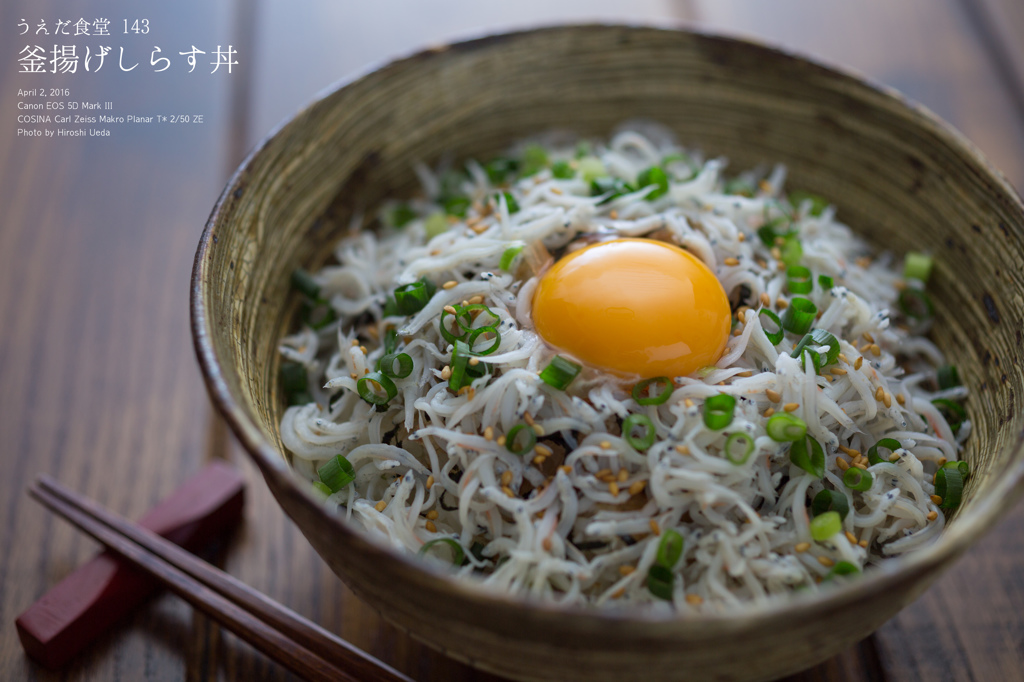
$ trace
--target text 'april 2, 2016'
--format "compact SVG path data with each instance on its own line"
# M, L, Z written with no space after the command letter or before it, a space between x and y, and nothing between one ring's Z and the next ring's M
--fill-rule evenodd
M204 123L205 114L192 112L142 112L122 113L116 110L113 101L82 101L71 99L71 89L59 88L35 88L18 90L18 127L16 133L18 137L48 137L70 138L90 136L95 137L109 137L119 125L192 125Z

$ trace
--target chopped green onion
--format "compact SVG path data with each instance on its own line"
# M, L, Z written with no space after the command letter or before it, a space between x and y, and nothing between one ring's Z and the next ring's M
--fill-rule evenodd
M823 581L827 581L837 576L842 576L858 574L862 571L853 563L846 561L840 561L835 565L823 579Z
M964 484L964 478L959 467L960 462L948 462L936 472L935 481L935 494L942 498L942 502L939 506L944 509L955 509L961 502Z
M827 540L842 531L842 520L839 513L835 511L829 511L813 518L810 522L810 530L813 540L821 542Z
M524 149L522 158L521 169L521 176L526 177L534 174L538 172L549 164L549 158L547 152L544 147L536 144L531 144Z
M810 269L804 266L796 265L787 268L787 286L790 292L797 294L804 294L809 293L813 290L812 274Z
M683 153L672 153L665 156L661 159L661 166L669 170L672 165L679 163L682 163L686 166L688 173L687 177L682 179L689 179L695 176L696 174L693 167L694 165L690 157Z
M399 312L404 315L411 315L421 310L429 301L433 293L433 285L423 279L419 281L397 287L394 291L394 296Z
M447 310L442 310L439 322L439 330L443 338L450 343L454 344L458 340L463 340L466 335L465 331L457 335L446 325L446 316L451 316L455 322L453 327L455 331L461 331L461 326L458 321L459 308L455 307L456 313L452 313Z
M394 207L390 214L390 221L393 226L397 228L403 227L417 217L417 213L407 204L402 203Z
M384 348L385 354L393 353L396 351L398 344L397 332L394 326L390 326L385 330L384 337Z
M840 346L838 340L831 333L824 329L816 328L802 338L793 352L793 357L800 357L803 351L810 346L827 346L828 349L822 358L815 357L816 365L825 366L833 364L838 360L838 356L840 352ZM817 356L818 352L813 354Z
M940 398L931 401L940 411L946 420L951 430L955 435L963 422L968 418L965 410L960 404L948 399Z
M510 192L505 191L501 193L504 198L508 212L510 215L518 212L520 209L518 202Z
M732 423L736 404L736 400L733 396L726 394L719 394L707 398L704 404L703 416L705 425L709 428L716 430L720 430L728 427Z
M454 538L438 538L428 541L421 547L418 553L419 556L424 556L434 547L440 544L447 544L453 551L452 564L456 566L462 565L465 559L465 553L463 548Z
M841 492L834 490L825 489L816 494L812 501L811 510L813 518L830 511L838 513L841 519L845 519L849 512L850 507L848 498Z
M732 433L727 439L724 448L725 457L734 465L742 465L746 463L751 455L754 451L755 447L753 438L745 433Z
M795 235L787 238L780 248L782 262L787 266L794 266L799 264L802 258L803 254L802 246L799 240Z
M794 441L790 448L790 460L795 465L819 479L824 477L825 463L824 452L820 443L812 437L807 437Z
M828 206L829 202L821 196L804 191L798 190L789 193L789 201L795 211L799 211L805 201L811 202L809 214L816 217L821 215Z
M518 161L508 158L499 157L492 160L485 165L484 169L491 183L495 185L499 185L511 174L515 174L519 166Z
M532 451L536 443L536 433L533 428L523 423L520 423L513 426L506 434L505 447L514 454L521 456L525 455ZM520 433L525 434L525 441L521 447L515 447L516 442Z
M739 195L747 197L753 197L755 192L755 187L751 181L741 178L735 178L725 182L723 192L729 195Z
M378 370L390 378L406 378L411 374L413 367L413 360L407 353L390 353L383 356L378 363ZM395 362L398 362L398 369L395 371Z
M585 182L590 182L599 177L607 176L608 174L604 164L600 159L590 156L578 159L578 169L581 174Z
M557 354L551 361L540 373L540 379L550 386L559 390L565 390L580 372L582 368L581 365L575 363Z
M446 214L462 218L465 217L471 204L471 200L467 197L463 196L448 196L443 199L442 205ZM447 230L447 221L446 219L444 228L438 231L438 234ZM429 223L428 224L428 235L430 234ZM443 220L445 216L441 216Z
M657 564L662 566L670 570L673 569L681 557L684 549L684 539L678 532L672 529L667 529L662 533L657 552Z
M818 280L819 284L822 289L829 290L835 286L833 278L831 276L823 275L819 275Z
M321 287L309 272L302 268L296 268L291 275L291 283L293 287L310 299L315 301L319 299Z
M878 454L878 448L888 449L891 453L902 447L898 440L891 438L883 438L868 449L868 456L869 464L872 465L890 461L888 458L884 458Z
M590 190L591 196L598 196L605 195L598 205L604 204L612 200L617 197L635 191L632 187L620 178L608 177L600 177L591 181Z
M797 334L805 334L810 329L814 322L817 313L817 309L813 302L808 299L800 297L794 297L784 312L781 319L783 328L787 331Z
M843 476L843 482L846 487L852 490L865 491L871 488L873 481L873 475L869 472L856 467L852 466L846 470Z
M557 179L570 179L575 176L575 172L567 161L558 161L552 165L552 176Z
M650 592L656 597L667 601L671 601L673 597L673 587L674 575L670 570L659 564L653 564L650 568L648 574L647 585Z
M624 421L622 427L622 434L627 443L637 450L643 451L649 448L654 442L656 434L655 427L650 418L645 415L639 414L631 414ZM642 436L633 436L633 430L640 427L643 431Z
M382 316L386 318L400 315L401 314L393 297L389 296L385 298L385 303L382 310Z
M968 477L969 473L969 464L965 461L960 460L958 461L948 462L942 466L949 468L954 466L960 471L961 476L965 481Z
M450 365L451 371L451 375L449 381L449 388L456 392L464 386L472 382L467 376L467 369L469 360L472 355L469 345L460 339L454 340L454 348L452 352L452 360Z
M425 222L425 233L427 238L430 239L447 231L450 226L448 220L442 212L437 212L430 215Z
M908 252L905 257L903 275L905 279L912 279L917 280L923 283L927 283L933 264L932 257L926 254L915 252Z
M289 406L298 405L305 405L314 402L312 395L306 391L299 391L301 392L290 393L287 397Z
M471 330L469 333L466 342L473 354L481 356L493 353L499 346L501 342L501 335L494 326L486 326ZM494 335L493 342L491 346L481 350L474 349L474 344L478 337L486 333L490 333Z
M776 231L777 227L786 223L787 219L784 217L777 217L764 223L757 231L759 237L765 246L770 248L776 245L776 238L780 237L787 239L795 235L795 232L788 230L784 233L780 233Z
M912 319L922 320L931 318L934 312L934 308L931 300L927 293L922 290L911 287L906 287L899 293L898 303L903 313Z
M526 244L518 244L507 247L504 251L501 257L499 265L500 268L505 271L509 271L514 260L524 248Z
M479 318L482 313L487 315L492 319L485 326L497 326L502 319L488 307L484 304L470 304L463 306L456 306L457 314L456 318L459 325L466 332L472 331L471 324ZM481 311L475 316L473 315L474 311Z
M303 305L302 314L304 321L313 329L318 331L324 328L338 319L336 314L333 308L325 302L321 300L314 303L308 301Z
M313 481L312 486L314 490L319 494L326 498L327 497L334 493L328 486L321 481L317 480L318 481Z
M954 365L945 365L938 368L937 373L937 377L939 388L943 390L959 386L961 385L957 367Z
M357 392L364 401L374 405L381 406L385 405L397 395L397 388L390 378L381 372L373 372L360 377L357 382Z
M763 315L776 325L776 331L770 331L762 324L762 328L769 341L774 345L780 343L784 338L785 331L778 315L772 311L766 308L761 308L758 312L759 316Z
M654 184L657 187L646 195L646 200L652 201L663 196L669 192L669 181L665 171L660 167L654 166L641 172L637 179L637 186L641 189Z
M317 469L318 476L321 482L328 487L332 494L339 491L355 480L355 471L353 466L344 455L339 454L330 459Z
M280 374L282 386L286 394L308 391L308 376L306 366L296 362L286 361L281 364L280 369Z
M768 436L773 440L777 442L794 442L806 436L807 426L803 420L789 413L779 413L772 416L767 422L766 429Z
M640 405L659 405L665 403L672 393L674 386L670 378L662 376L662 377L649 378L637 383L632 390L632 398ZM661 389L656 394L649 388L655 384L661 384ZM644 396L646 390L647 392L646 398Z

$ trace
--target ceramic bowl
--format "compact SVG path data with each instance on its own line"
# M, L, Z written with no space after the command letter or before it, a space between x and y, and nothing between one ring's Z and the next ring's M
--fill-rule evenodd
M512 678L531 680L748 680L773 678L825 660L874 630L912 600L1006 512L1023 488L1024 378L1021 359L1024 322L1024 206L1004 178L956 131L922 108L861 78L758 44L690 31L592 24L549 28L480 38L414 54L337 85L274 131L239 168L213 210L197 252L192 283L192 323L197 354L213 399L262 472L275 497L331 568L354 592L409 634L458 659ZM781 161L789 166L789 183L834 199L842 219L881 249L929 251L936 258L930 289L937 307L934 340L960 369L974 426L966 454L972 469L964 500L939 542L841 588L738 616L673 618L550 607L490 594L368 540L323 509L291 475L277 429L285 404L278 385L278 341L293 321L299 300L289 289L289 275L296 266L321 267L354 214L415 190L412 162L494 155L518 138L553 128L567 128L586 136L607 136L620 121L638 117L653 118L674 130L683 144L729 158L734 169Z

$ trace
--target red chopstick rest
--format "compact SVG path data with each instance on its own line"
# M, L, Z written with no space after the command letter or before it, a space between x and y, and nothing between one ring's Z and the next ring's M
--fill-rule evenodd
M138 606L159 588L158 582L106 551L76 570L51 589L17 618L16 623L20 640L27 654L45 667L56 670ZM234 468L222 463L213 463L149 511L140 521L140 525L191 551L196 551L237 525L241 521L244 496L244 480Z

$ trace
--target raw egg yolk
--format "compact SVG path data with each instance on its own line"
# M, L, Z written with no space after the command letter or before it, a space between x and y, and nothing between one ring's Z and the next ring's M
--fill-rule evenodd
M719 360L726 345L732 324L729 300L719 281L703 262L679 247L663 242L644 239L620 239L594 244L564 256L543 275L533 296L532 315L536 330L547 343L591 365L620 374L635 374L644 377L688 375Z

